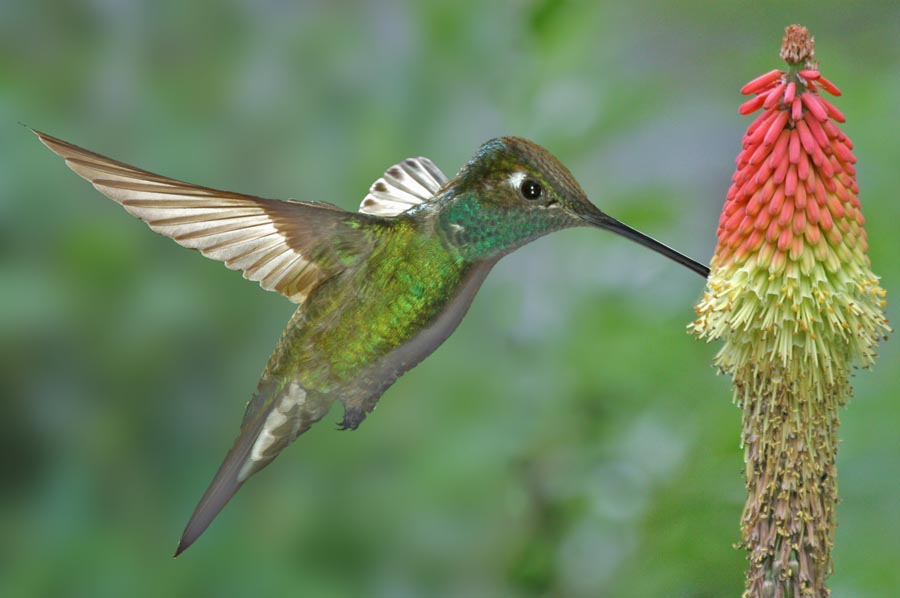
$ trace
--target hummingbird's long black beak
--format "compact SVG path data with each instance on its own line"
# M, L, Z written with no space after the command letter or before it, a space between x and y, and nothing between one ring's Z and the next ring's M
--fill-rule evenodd
M604 230L610 231L629 239L657 252L707 278L709 274L709 269L706 265L702 264L646 235L626 225L596 208L590 212L579 214L586 223Z

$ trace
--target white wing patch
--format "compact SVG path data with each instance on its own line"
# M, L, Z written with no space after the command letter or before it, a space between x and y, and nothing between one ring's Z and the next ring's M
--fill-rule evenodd
M428 158L427 157L409 158L389 168L382 177L375 181L360 206L359 212L385 217L396 216L414 206L430 199L435 196L442 186L448 182L447 176Z
M248 460L243 465L237 478L238 482L243 482L263 465L272 460L280 451L297 437L301 427L303 418L301 410L306 401L306 392L296 381L292 381L288 390L278 401L267 417L252 447Z

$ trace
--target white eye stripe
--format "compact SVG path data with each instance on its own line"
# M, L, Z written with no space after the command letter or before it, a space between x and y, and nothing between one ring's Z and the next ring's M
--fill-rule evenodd
M522 172L515 172L510 174L508 178L508 182L512 187L514 189L518 191L526 177L526 173Z

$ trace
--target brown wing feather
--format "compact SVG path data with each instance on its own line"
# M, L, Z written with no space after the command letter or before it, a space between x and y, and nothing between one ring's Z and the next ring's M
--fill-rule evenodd
M93 185L100 192L121 205L130 213L145 222L155 231L173 239L182 246L198 250L205 256L222 261L229 268L242 271L245 278L256 281L265 289L279 292L300 305L319 283L347 266L347 245L354 246L361 256L371 250L371 238L346 224L352 220L378 220L370 216L350 213L325 203L273 200L199 186L154 174L92 152L40 132L34 131L45 145L64 159L70 168ZM342 255L330 254L326 245L342 235Z

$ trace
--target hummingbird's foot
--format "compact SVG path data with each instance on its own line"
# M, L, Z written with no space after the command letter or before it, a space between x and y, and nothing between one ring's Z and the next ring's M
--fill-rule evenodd
M360 407L356 407L346 408L345 406L344 416L342 420L338 425L339 430L356 430L366 417L366 412L364 408Z

